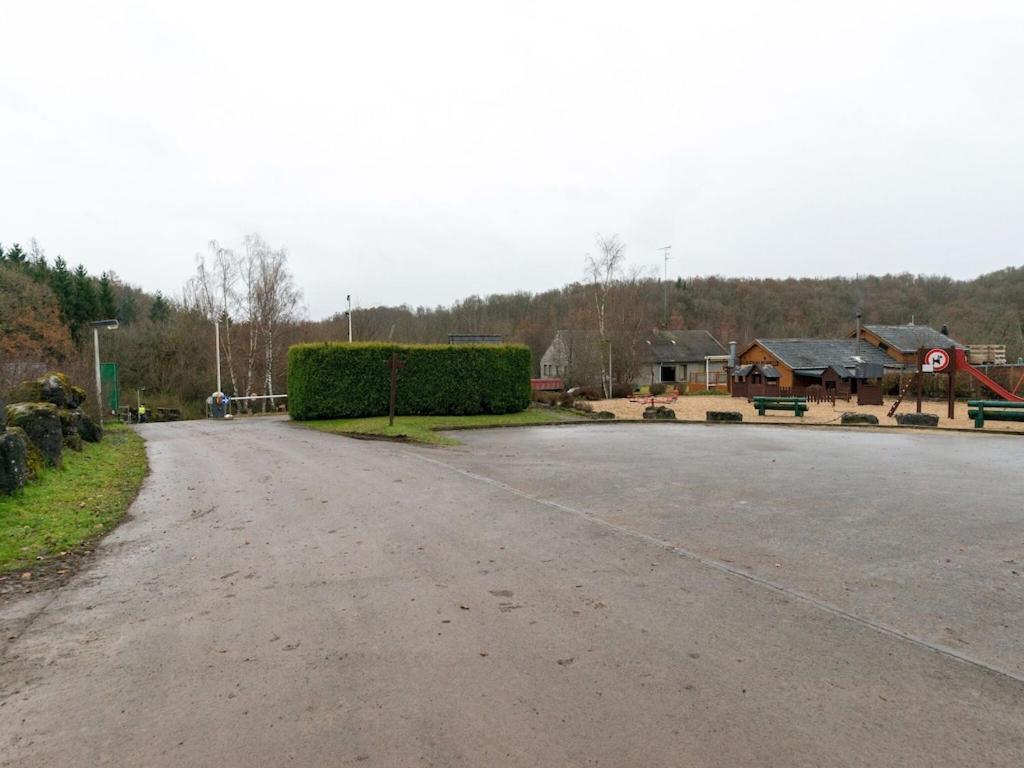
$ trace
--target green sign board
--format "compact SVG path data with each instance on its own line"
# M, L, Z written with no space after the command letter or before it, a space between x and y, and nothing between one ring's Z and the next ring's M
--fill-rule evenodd
M108 362L106 363L101 363L100 369L103 398L108 413L117 413L119 406L118 363Z

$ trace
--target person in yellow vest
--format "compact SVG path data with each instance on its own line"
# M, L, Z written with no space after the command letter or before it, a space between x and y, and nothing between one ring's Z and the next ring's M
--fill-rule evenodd
M145 406L140 404L138 408L138 422L143 423L147 421L147 410Z

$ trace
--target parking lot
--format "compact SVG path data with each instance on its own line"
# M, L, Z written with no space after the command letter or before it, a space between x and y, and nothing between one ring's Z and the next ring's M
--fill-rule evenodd
M143 425L153 469L129 521L106 540L94 565L59 592L35 594L0 608L4 638L0 765L39 766L69 761L109 765L916 766L1020 766L1024 761L1024 520L1020 438L994 435L864 432L776 427L616 424L458 432L462 447L434 448L346 439L273 419Z

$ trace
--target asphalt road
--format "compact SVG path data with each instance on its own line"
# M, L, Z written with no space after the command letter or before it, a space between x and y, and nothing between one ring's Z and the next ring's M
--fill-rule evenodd
M1024 764L1024 576L1024 547L1020 437L647 425L542 428L460 433L464 448L433 449L351 440L309 431L276 419L143 426L153 469L127 523L106 539L93 566L62 589L28 596L0 608L0 765L239 766L1019 766Z

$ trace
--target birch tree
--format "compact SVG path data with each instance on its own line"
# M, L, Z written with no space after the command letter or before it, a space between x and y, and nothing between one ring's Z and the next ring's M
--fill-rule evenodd
M620 271L624 257L625 247L616 234L606 238L599 235L596 240L598 256L590 255L586 256L585 273L592 290L601 344L610 343L608 332L608 301L613 286ZM610 398L612 394L612 377L611 364L602 350L601 358L602 382L606 397Z

